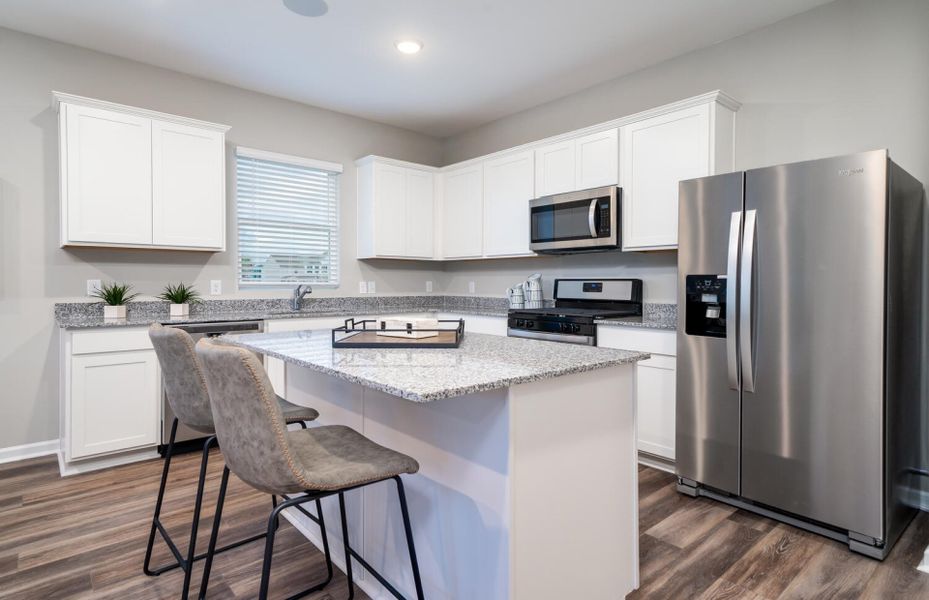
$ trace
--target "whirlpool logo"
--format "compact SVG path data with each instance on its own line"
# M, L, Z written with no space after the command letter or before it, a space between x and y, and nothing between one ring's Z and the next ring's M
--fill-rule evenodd
M864 173L864 168L860 167L859 168L847 169L840 169L837 173L841 176L851 176L860 174Z

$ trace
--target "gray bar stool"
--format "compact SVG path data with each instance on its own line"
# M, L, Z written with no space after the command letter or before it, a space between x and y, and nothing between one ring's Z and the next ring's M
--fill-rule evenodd
M205 557L206 553L196 556L195 551L204 487L210 448L217 443L209 396L203 371L195 353L193 340L186 331L154 324L150 327L149 334L161 367L168 401L176 416L172 424L171 434L164 460L163 470L143 566L145 575L155 576L179 567L185 572L181 597L185 600L188 596L193 563ZM208 436L203 446L195 506L186 558L181 553L161 522L160 517L174 446L176 433L179 421L191 428ZM315 420L319 413L313 409L297 406L275 395L273 396L287 423L298 423L305 429L305 421ZM160 533L175 559L172 563L156 568L150 566L156 531ZM264 537L264 533L223 546L218 552L229 550ZM272 497L272 503L277 506L276 499Z
M403 596L350 546L345 511L344 492L390 479L396 483L417 597L423 600L424 594L416 556L405 493L400 475L416 473L420 467L413 458L379 445L349 427L335 425L288 431L281 411L268 378L254 354L245 349L202 338L195 347L204 368L216 429L226 462L201 585L200 598L205 598L219 527L228 477L230 470L246 483L259 490L280 495L300 493L304 495L289 498L275 506L269 516L259 594L259 600L267 600L275 532L281 511L293 507L308 515L324 529L319 500L329 496L338 495L350 599L354 597L351 560L355 559L398 599L403 600ZM317 503L318 519L299 506L311 500ZM290 597L298 598L321 589L329 580Z

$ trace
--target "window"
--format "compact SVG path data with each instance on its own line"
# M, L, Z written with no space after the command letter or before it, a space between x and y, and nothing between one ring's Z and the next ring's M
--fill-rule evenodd
M303 283L337 286L339 281L339 177L342 171L341 164L306 159L239 147L236 152L236 197L238 256L238 279L240 287L259 286L292 285Z

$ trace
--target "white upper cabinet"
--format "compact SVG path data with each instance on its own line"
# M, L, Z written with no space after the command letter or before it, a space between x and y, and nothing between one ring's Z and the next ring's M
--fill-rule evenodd
M411 169L407 172L406 219L407 230L405 235L407 244L405 254L410 257L433 258L434 254L435 177L434 173Z
M443 174L442 230L442 256L448 259L481 257L483 250L483 220L482 216L483 200L483 169L481 163L448 171Z
M576 170L576 189L580 190L618 184L619 167L618 158L618 128L604 131L580 137L575 140Z
M61 110L61 163L68 168L62 171L61 189L62 199L62 246L67 242L144 245L152 244L152 195L151 120L137 116L84 106L66 105Z
M430 259L434 257L434 228L435 177L433 171L406 166L398 162L376 157L369 157L358 162L358 258L382 257Z
M543 146L535 150L535 195L539 197L576 190L576 162L575 143L573 139Z
M225 249L225 171L224 138L226 126L55 92L53 98L59 111L60 159L61 246L100 246L146 248L168 248L217 251Z
M376 217L377 229L374 233L375 249L375 256L394 256L399 257L404 255L406 196L406 168L387 164L375 163L374 168L374 213Z
M535 150L535 167L536 197L609 185L616 185L618 181L618 130L614 128L546 145Z
M735 115L740 104L722 92L714 91L577 131L438 169L372 156L358 160L360 173L378 161L387 163L380 177L359 175L359 257L389 256L397 258L451 260L529 256L530 200L554 194L617 185L622 187L622 250L635 251L676 249L679 181L734 170ZM434 174L436 186L429 185Z
M152 122L152 166L153 244L160 246L200 248L220 250L224 247L225 225L224 137L223 132L157 120Z
M484 192L483 255L488 256L516 256L533 254L529 249L529 200L534 197L534 152L530 150L488 160L483 163Z
M733 170L733 147L734 111L716 102L707 102L632 123L622 128L621 181L623 192L622 227L624 250L672 249L677 247L679 182L685 180Z

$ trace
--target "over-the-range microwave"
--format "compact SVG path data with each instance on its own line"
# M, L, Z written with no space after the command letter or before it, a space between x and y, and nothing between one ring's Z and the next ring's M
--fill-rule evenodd
M560 253L614 250L620 247L620 221L621 187L608 186L553 195L530 200L530 250L541 253Z

